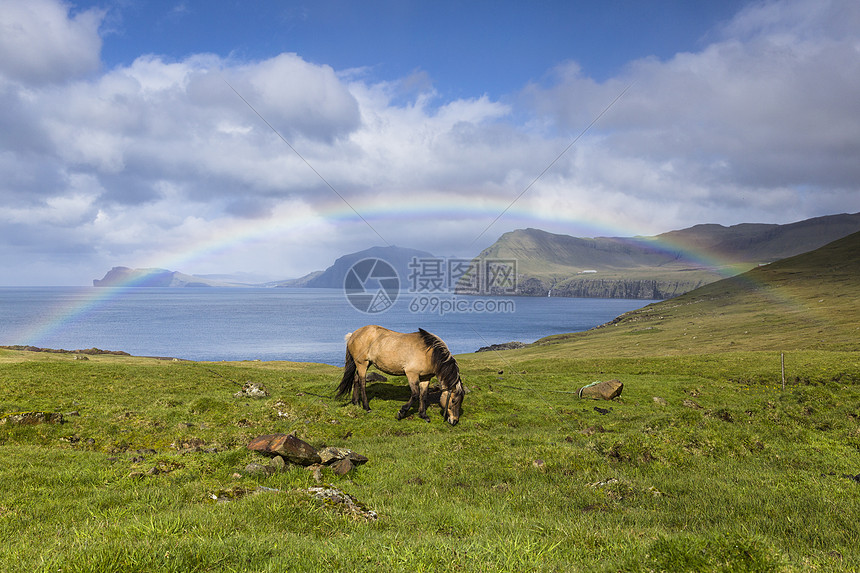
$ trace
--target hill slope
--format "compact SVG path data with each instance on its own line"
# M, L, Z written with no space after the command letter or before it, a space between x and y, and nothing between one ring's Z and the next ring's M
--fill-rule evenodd
M816 250L753 269L740 275L714 282L673 299L652 304L621 316L614 321L585 333L555 336L540 340L535 345L555 345L564 343L564 352L584 350L620 356L717 352L733 350L860 350L860 233L854 233Z
M115 286L134 287L233 287L251 286L242 284L211 279L158 268L131 268L119 266L108 271L102 279L93 279L93 287L111 287Z
M507 233L479 255L479 259L516 259L519 276L518 290L521 295L545 296L551 292L552 296L631 298L670 298L703 285L750 269L759 264L766 263L812 250L851 233L860 231L860 213L820 217L786 225L742 224L729 227L718 225L700 225L651 237L620 238L616 237L582 238L554 234L535 229L518 230Z
M433 258L431 253L414 249L391 246L385 247L374 247L340 257L324 271L317 271L302 278L279 282L274 286L283 287L331 288L343 288L346 275L350 268L360 260L373 258L380 259L390 264L397 272L400 282L401 288L405 288L410 273L409 266L414 258Z

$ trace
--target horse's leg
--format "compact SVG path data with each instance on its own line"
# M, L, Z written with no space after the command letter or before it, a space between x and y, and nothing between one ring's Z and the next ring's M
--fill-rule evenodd
M396 419L399 420L406 417L414 402L418 394L419 390L418 385L419 381L417 376L407 373L407 377L411 392L410 399L401 408L396 415Z
M425 421L430 422L430 418L426 413L427 397L429 385L429 380L424 381L422 380L419 384L419 392L420 396L419 403L419 410L418 414L420 418L424 419Z
M370 411L369 403L366 393L366 375L369 363L362 362L356 364L356 378L353 389L353 404L358 404L360 399L363 407L366 411Z

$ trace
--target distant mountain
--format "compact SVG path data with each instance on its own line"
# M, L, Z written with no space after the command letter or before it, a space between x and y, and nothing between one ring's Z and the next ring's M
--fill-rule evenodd
M857 352L860 348L858 329L860 316L860 231L839 239L815 250L754 268L742 274L715 282L667 301L658 302L624 314L609 323L586 332L557 335L536 341L535 346L570 343L566 353L589 352L594 349L612 356L695 354L732 351L762 350L787 351L802 349ZM775 374L779 376L779 363L777 359L774 363ZM834 380L838 380L842 374L837 370L832 373Z
M391 246L386 247L375 247L342 256L324 271L317 271L301 278L284 281L274 284L280 287L333 288L343 288L346 275L350 268L356 263L364 259L380 259L391 265L397 273L400 279L401 289L406 288L410 273L409 265L414 258L433 258L432 254L428 252L414 249Z
M126 286L137 287L236 287L249 286L244 284L214 280L207 278L184 274L179 272L156 268L133 269L126 267L114 267L101 279L93 279L93 286L98 287Z
M658 299L670 298L723 278L741 273L756 266L816 249L833 241L860 230L860 213L820 217L786 225L744 224L727 227L720 225L699 225L650 237L621 238L617 237L580 238L532 229L518 230L503 234L499 240L481 253L476 259L512 259L516 261L518 277L517 295Z
M296 287L294 288L305 287L310 282L324 273L322 270L317 270L306 275L295 279L289 279L280 281L276 281L270 285L272 286L277 287Z

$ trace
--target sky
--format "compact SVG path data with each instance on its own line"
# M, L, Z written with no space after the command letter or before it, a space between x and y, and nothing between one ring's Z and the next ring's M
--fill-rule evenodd
M290 279L329 266L338 256L375 246L394 245L425 250L440 256L473 257L507 231L530 227L581 237L652 235L697 224L784 223L860 209L860 4L854 0L723 1L719 2L604 0L599 2L287 1L0 0L0 286L88 285L115 266L163 268L200 275L239 273L254 279Z

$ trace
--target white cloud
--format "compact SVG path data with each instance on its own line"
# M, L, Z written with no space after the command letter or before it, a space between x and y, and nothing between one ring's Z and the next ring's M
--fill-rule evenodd
M50 0L3 0L0 10L0 75L30 84L57 83L97 70L100 65L101 38L97 33L105 12L95 9L75 14L70 14L68 5Z

